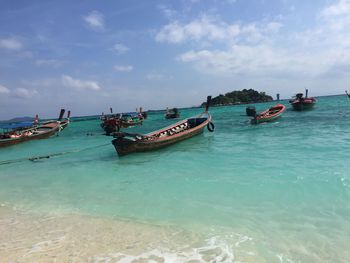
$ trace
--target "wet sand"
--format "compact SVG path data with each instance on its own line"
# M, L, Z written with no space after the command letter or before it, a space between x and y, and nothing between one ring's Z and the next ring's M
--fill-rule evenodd
M166 225L157 225L114 218L98 217L76 214L40 214L36 212L19 210L0 204L0 262L37 262L105 262L138 263L148 262L157 263L200 263L209 262L213 263L254 262L268 263L279 262L349 262L350 252L346 249L348 242L348 237L342 229L331 237L324 236L320 233L315 240L315 234L301 234L299 225L288 235L283 236L278 232L265 233L254 237L238 234L238 229L234 231L226 229L211 231L209 226L205 234L197 229L190 230ZM331 247L333 241L340 245L336 250ZM239 229L244 233L250 233L249 229Z
M155 226L127 221L104 218L97 218L78 215L66 215L62 216L52 215L41 216L20 211L4 206L0 206L0 248L1 262L136 262L208 262L217 258L217 262L231 262L233 254L227 253L214 245L197 249L192 249L199 246L196 242L204 239L195 233L166 226Z

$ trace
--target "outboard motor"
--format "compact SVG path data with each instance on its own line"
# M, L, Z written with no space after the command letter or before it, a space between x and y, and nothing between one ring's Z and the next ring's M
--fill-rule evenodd
M248 106L250 107L246 107L246 115L251 117L255 117L256 115L256 108L252 106Z

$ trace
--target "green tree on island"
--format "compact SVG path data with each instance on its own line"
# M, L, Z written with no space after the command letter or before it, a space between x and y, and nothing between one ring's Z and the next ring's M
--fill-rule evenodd
M273 100L273 98L272 97L268 95L264 92L259 92L252 89L244 89L241 91L235 91L229 92L224 95L220 94L219 96L213 98L212 101L212 105L215 106L224 105L245 104L249 103L268 102ZM205 106L205 101L201 106Z

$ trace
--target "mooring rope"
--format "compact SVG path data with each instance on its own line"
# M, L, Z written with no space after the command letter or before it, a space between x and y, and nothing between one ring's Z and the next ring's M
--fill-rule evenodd
M15 163L27 161L31 161L33 162L44 159L49 159L49 158L63 155L67 154L76 153L92 149L103 147L112 144L108 143L106 144L105 144L89 147L81 149L75 149L68 151L61 152L44 155L38 156L27 157L16 159L10 160L0 161L0 165L3 165Z

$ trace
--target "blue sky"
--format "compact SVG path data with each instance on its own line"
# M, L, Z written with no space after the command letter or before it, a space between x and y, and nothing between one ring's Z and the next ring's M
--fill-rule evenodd
M279 92L284 99L308 87L312 95L340 94L350 87L350 0L320 0L316 1L286 0L217 0L139 1L135 0L93 1L0 1L0 120L25 115L33 116L38 113L41 117L55 117L61 107L72 110L74 115L84 115L99 114L112 106L115 111L131 111L140 106L146 109L156 109L175 106L179 107L198 105L210 94L214 96L236 89L252 88L274 95Z

